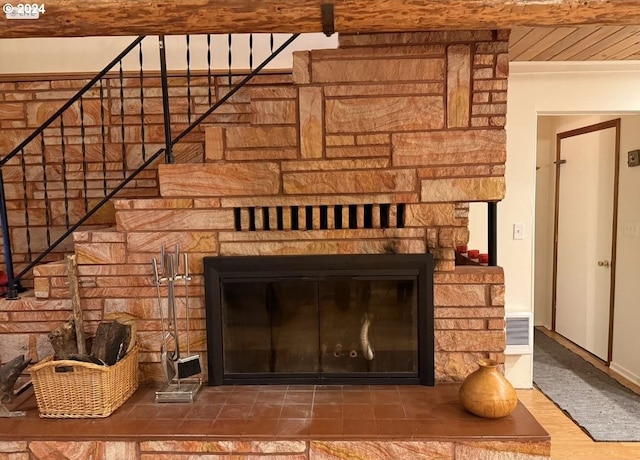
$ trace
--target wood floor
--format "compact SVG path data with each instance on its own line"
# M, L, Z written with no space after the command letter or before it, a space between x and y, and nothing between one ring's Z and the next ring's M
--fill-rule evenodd
M534 416L538 421L551 435L551 452L553 460L640 460L640 442L621 443L615 442L595 442L586 434L543 394L538 389L532 390L517 390L518 396L520 400Z
M551 435L552 460L640 460L640 442L621 443L617 442L595 442L585 433L552 402L538 390L518 390L518 396L520 400ZM640 395L640 387L615 375L601 362L567 340L547 330L542 331L609 374Z

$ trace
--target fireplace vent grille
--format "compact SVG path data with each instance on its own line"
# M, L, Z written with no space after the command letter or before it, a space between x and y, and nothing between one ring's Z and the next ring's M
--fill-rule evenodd
M236 231L279 231L302 230L365 229L404 228L405 204L376 204L353 204L315 205L252 207L234 207L234 226Z

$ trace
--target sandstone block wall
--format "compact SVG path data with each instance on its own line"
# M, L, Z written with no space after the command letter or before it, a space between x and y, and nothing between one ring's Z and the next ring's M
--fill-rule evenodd
M52 243L66 231L66 215L72 225L111 190L142 163L142 151L147 157L165 145L160 77L145 73L142 79L127 72L122 80L116 72L102 78L102 89L97 84L82 97L82 108L77 101L63 114L63 130L59 121L55 122L15 157L2 167L16 274L29 258L27 244L28 239L34 257L47 247L47 236ZM8 154L89 82L89 78L68 76L35 79L27 76L0 78L0 158ZM209 87L209 79L194 72L187 85L187 77L169 77L169 102L171 110L172 134L177 135L208 108L229 91L229 77L213 76ZM249 124L252 118L248 88L243 88L174 148L177 162L202 161L204 149L204 127L214 123L219 126ZM119 195L139 198L158 196L157 167L152 166L138 175ZM291 72L256 76L249 85L264 88L266 92L278 91L279 85L292 83ZM99 228L114 224L113 208L109 206L93 216L84 228ZM73 247L70 238L44 260L59 260L63 253L71 251ZM27 218L31 228L28 235L26 229ZM4 261L4 253L0 247L0 260ZM239 77L232 77L233 85L239 81ZM84 144L81 135L83 128L85 133ZM23 284L30 286L32 281L28 280Z
M151 257L157 257L161 245L178 245L190 255L190 270L194 277L190 288L192 336L195 350L205 354L204 296L202 257L216 255L334 254L395 252L408 253L432 252L436 260L435 311L436 381L459 381L473 369L479 356L504 361L504 279L500 267L454 267L454 246L468 242L468 201L499 201L504 195L507 34L498 31L357 35L340 37L341 49L295 53L292 85L269 83L243 90L247 120L205 128L204 162L158 166L160 198L115 200L116 229L75 232L82 297L97 313L87 321L90 329L101 316L116 311L127 311L140 317L141 364L147 378L159 379L160 317L151 271ZM64 264L53 264L36 268L34 307L46 318L51 311L45 299L68 299ZM30 330L30 323L16 322L19 311L0 303L0 315L5 313L10 321L0 333L26 337L29 353L39 353L34 347L43 329ZM182 317L180 327L184 327L184 307L178 304ZM177 296L184 294L184 287L178 286Z
M80 441L76 442L40 440L34 441L0 441L0 458L19 460L52 458L81 460L97 458L116 458L120 460L159 460L180 458L203 459L222 457L254 459L303 460L313 460L347 458L366 458L395 459L400 457L445 460L536 460L550 457L550 442L480 441L391 441L387 440L349 441L316 440L308 441L286 440L240 441L218 440L194 440L186 439L181 441L163 440L116 441Z

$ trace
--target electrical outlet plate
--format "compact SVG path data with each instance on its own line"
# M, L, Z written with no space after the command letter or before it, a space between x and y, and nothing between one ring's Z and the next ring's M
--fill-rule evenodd
M640 222L636 221L625 221L623 227L623 233L625 236L638 237L640 233Z
M628 152L628 166L630 167L635 166L639 166L640 164L640 150L634 150Z

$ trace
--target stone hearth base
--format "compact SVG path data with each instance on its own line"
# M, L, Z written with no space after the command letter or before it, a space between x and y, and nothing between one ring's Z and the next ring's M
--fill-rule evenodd
M550 457L550 437L521 403L510 416L496 420L481 419L464 411L457 401L458 385L443 384L435 387L405 386L246 386L205 387L199 395L195 404L155 404L153 388L142 388L120 408L106 419L39 419L34 397L27 398L18 405L28 411L26 417L0 420L0 458L21 459L78 459L100 458L126 460L141 459L213 459L221 456L228 458L284 460L355 459L406 459L497 460L536 460Z

